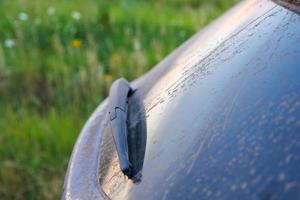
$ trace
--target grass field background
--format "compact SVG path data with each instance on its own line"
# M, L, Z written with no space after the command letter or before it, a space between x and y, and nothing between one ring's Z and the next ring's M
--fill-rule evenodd
M177 0L169 1L163 0L141 1L135 0L129 1L113 0L109 1L91 0L0 0L0 141L0 199L59 199L63 182L64 175L72 148L80 130L88 116L107 94L110 85L114 79L123 76L130 80L139 76L151 68L170 52L202 27L218 16L234 4L235 0Z

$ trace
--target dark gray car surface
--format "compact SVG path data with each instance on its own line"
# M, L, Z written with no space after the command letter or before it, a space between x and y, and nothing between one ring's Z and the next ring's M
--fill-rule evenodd
M118 158L109 125L108 114L108 104L106 100L95 110L83 129L74 148L65 179L63 199L232 199L300 199L300 16L295 10L267 0L247 0L240 3L215 22L195 35L146 74L130 84L136 91L129 100L131 107L131 125L129 135L137 141L129 148L129 152L134 152L134 159L142 177L139 181L130 180L120 171ZM145 136L135 128L140 124L146 126L147 132Z

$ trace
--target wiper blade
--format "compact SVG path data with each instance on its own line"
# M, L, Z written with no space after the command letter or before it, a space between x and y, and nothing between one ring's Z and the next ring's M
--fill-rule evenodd
M119 159L120 168L123 173L130 178L132 177L132 165L129 160L128 150L127 133L128 132L127 125L128 98L133 92L133 91L129 84L126 80L121 78L115 81L112 85L110 89L109 96L109 104L110 108L109 109L110 123L113 137Z

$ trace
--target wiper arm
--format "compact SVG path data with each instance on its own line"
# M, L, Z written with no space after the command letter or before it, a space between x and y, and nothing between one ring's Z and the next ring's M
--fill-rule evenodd
M132 177L132 165L129 160L128 150L127 131L128 133L127 124L128 98L133 92L133 91L128 82L124 79L117 79L112 85L110 89L109 96L109 104L110 108L109 110L111 129L119 159L120 168L123 173L130 178Z

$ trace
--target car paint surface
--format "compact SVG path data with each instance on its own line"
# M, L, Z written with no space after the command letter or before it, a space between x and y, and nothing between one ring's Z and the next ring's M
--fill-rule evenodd
M143 109L136 111L135 124L144 119L147 128L146 143L142 157L141 179L137 184L123 176L118 166L118 161L108 124L106 100L96 110L86 124L79 137L73 151L65 181L63 199L99 199L109 197L113 199L300 199L300 27L300 15L271 1L264 0L260 1L249 0L240 3L222 17L202 31L198 33L176 50L147 74L133 82L131 86L137 90L136 97L142 100Z

